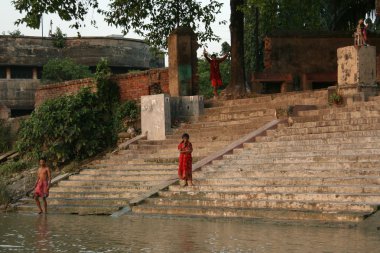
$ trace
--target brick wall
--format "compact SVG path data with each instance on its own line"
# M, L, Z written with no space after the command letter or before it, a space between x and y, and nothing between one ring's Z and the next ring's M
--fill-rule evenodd
M120 86L121 99L122 101L129 100L138 100L141 96L150 95L151 91L150 87L153 85L159 85L164 93L169 93L169 88L168 69L153 69L150 70L126 74L115 75L111 78ZM90 87L95 89L95 83L93 79L89 78L85 79L75 80L56 84L43 86L37 89L35 96L35 105L37 107L46 100L69 94L74 94L84 87Z

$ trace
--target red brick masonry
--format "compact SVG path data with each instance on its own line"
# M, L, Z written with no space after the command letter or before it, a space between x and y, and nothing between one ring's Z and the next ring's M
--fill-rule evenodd
M159 84L164 93L169 93L169 86L168 71L167 67L162 69L155 69L133 73L113 75L112 79L120 86L121 99L122 101L129 100L138 100L141 96L150 95L150 91L149 87L154 84ZM91 87L94 91L96 86L93 78L87 78L85 79L75 80L49 85L42 85L37 90L35 94L35 106L37 107L45 101L54 98L64 95L77 93L82 87Z

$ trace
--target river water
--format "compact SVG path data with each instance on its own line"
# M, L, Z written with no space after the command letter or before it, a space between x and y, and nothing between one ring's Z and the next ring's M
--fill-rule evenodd
M79 252L83 253L102 252L161 252L166 253L205 252L251 252L260 253L295 252L352 253L380 253L380 230L366 230L355 228L339 228L300 226L292 226L262 223L246 223L234 221L227 222L193 219L178 219L131 217L112 218L105 216L42 215L0 214L0 252Z

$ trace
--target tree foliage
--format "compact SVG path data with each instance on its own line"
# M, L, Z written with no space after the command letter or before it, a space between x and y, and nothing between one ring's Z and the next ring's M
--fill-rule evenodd
M92 76L91 72L88 66L77 64L70 58L59 59L61 58L50 59L43 67L42 76L42 81L45 83L49 83L60 82L64 81L80 79L90 77Z
M59 15L62 20L73 21L72 27L79 28L82 24L86 15L93 9L104 15L106 21L110 24L121 28L125 34L132 30L145 38L152 46L160 48L166 48L166 39L172 30L179 26L188 26L197 32L200 41L203 42L209 40L220 40L214 33L210 25L215 21L215 16L220 13L220 9L222 5L222 1L214 0L209 0L207 5L195 0L123 0L110 0L108 10L104 10L99 8L98 0L92 0L74 1L70 0L50 1L41 1L13 0L13 4L18 11L25 12L25 16L15 22L18 24L26 23L29 27L37 29L40 25L40 19L43 13L55 13ZM91 23L96 24L95 19Z

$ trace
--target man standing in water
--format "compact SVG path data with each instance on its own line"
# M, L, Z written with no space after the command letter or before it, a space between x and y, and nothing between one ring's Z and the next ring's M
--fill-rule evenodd
M51 183L51 173L50 168L46 165L46 161L45 158L41 158L39 162L40 167L39 168L37 174L37 180L35 184L34 198L39 209L39 214L43 213L39 199L39 198L43 198L44 206L44 212L47 213L47 201L46 199L49 195L49 190Z
M226 60L229 55L229 53L227 53L221 58L217 58L216 54L212 54L210 59L207 52L205 48L204 50L204 56L206 59L210 64L210 78L211 84L213 87L214 98L217 98L218 96L218 91L217 93L218 87L222 86L222 81L221 77L219 64Z

